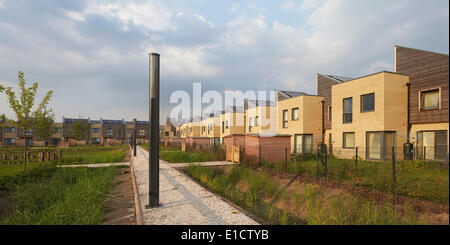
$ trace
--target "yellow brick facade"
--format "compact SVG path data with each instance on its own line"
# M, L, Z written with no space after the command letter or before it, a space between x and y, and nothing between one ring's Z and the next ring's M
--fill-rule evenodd
M285 135L291 135L291 152L302 152L298 148L300 144L295 145L295 138L300 139L297 135L312 135L313 141L312 149L316 149L318 143L322 141L322 105L323 97L303 95L287 99L278 102L277 110L278 112L278 134ZM287 111L287 123L286 127L283 127L283 111ZM298 119L293 121L293 110L298 108Z
M350 156L354 149L344 149L343 140L343 132L355 133L355 146L360 149L360 157L366 158L365 153L367 151L366 136L368 132L395 132L395 146L398 151L398 157L402 157L403 151L400 150L406 142L407 128L407 87L406 85L409 81L409 77L404 75L387 72L382 72L353 80L332 86L332 128L331 133L332 137L333 151L335 155L343 157ZM374 93L375 101L375 106L374 111L366 112L361 112L361 95ZM352 123L343 123L343 100L350 97L353 99L352 114Z

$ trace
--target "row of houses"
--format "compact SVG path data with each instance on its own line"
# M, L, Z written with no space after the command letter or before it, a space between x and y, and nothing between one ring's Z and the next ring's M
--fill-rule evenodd
M427 159L443 159L448 156L449 108L448 96L449 88L449 55L399 46L395 46L395 71L384 71L355 78L325 74L316 74L317 90L315 95L294 91L276 91L278 103L246 101L243 108L233 108L199 120L177 126L175 132L168 138L174 141L190 139L189 141L208 142L212 144L236 144L236 137L248 136L263 137L262 130L271 132L273 140L268 144L274 146L285 146L287 141L290 153L299 153L312 152L321 144L327 145L330 152L353 152L357 147L364 152L361 157L369 159L383 159L392 156L393 148L400 158L406 157L404 153L414 149L414 154L422 156Z
M33 128L25 132L23 129L17 127L13 122L0 120L0 147L5 147L24 146L25 143L28 146L64 146L87 145L108 145L129 144L132 142L133 132L136 128L136 139L138 144L149 143L149 122L135 120L131 121L119 120L108 120L104 119L96 120L73 118L63 118L62 122L55 122L52 128L52 136L48 139L41 139ZM85 133L77 140L75 139L72 131L74 122L78 121L87 125ZM166 131L164 126L160 126L160 136L166 135L171 136ZM169 127L169 131L172 131Z

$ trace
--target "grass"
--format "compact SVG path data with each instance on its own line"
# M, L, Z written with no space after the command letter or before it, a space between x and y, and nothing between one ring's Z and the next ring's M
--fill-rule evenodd
M115 167L105 168L49 168L44 169L42 168L36 168L31 170L26 173L20 173L15 175L13 183L9 182L9 187L14 186L13 196L16 207L13 213L0 221L0 224L24 224L28 225L43 224L55 225L62 224L66 225L81 224L100 224L103 219L104 203L107 193L111 190L114 176L118 173ZM37 171L38 174L30 178L21 178L20 176L33 176L33 171Z
M401 161L396 163L396 185L395 190L397 194L404 196L442 203L449 203L449 169L440 170L440 163L434 163L419 161ZM377 162L358 160L357 167L353 159L346 160L344 159L328 158L328 179L357 186L361 186L370 188L388 193L392 193L392 185L393 181L392 172L392 162ZM287 165L287 172L304 175L312 177L317 177L317 160L305 158L307 159L296 159ZM262 167L266 168L275 169L279 171L286 171L286 165L283 163L262 163ZM319 175L322 177L324 170L323 166L319 162Z
M183 163L204 162L217 161L221 161L225 160L224 158L224 154L223 150L219 149L208 151L199 150L197 151L182 151L178 148L167 146L169 147L164 147L160 145L159 150L159 154L161 159L165 160L171 163ZM149 146L147 143L142 145L138 145L148 150Z
M373 225L386 224L411 224L424 223L423 221L419 221L412 210L408 210L402 213L396 212L389 202L378 204L373 201L349 194L331 195L319 186L312 184L307 184L301 188L285 190L278 180L271 177L264 172L241 166L233 166L229 170L218 168L211 168L195 165L186 168L187 173L209 189L221 195L254 214L269 224L318 224L322 225L339 224L369 224Z
M62 154L63 156L61 160L58 160L59 163L64 164L78 164L107 163L111 163L122 162L126 156L128 152L129 148L125 147L119 147L121 148L114 147L104 149L103 148L83 151L64 151Z

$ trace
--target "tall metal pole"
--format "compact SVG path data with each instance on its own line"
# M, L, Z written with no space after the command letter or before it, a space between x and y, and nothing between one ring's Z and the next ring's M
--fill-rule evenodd
M159 66L160 62L160 55L156 53L149 53L149 64L150 100L149 114L150 118L149 122L150 124L150 134L149 151L150 155L149 182L150 183L149 190L149 208L154 208L159 206L159 103L160 99L159 98L160 68Z
M136 119L134 119L133 122L134 123L133 134L132 132L133 138L132 136L133 140L133 145L134 157L136 157L137 153L137 139L136 134L137 130L136 125L137 127L136 123Z

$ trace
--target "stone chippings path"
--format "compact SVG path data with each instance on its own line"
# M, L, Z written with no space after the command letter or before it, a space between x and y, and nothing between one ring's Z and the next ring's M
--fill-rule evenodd
M148 173L149 162L148 158L149 156L148 152L139 147L137 150L137 156L132 158L132 166L134 170L139 199L139 203L142 214L143 223L147 225L257 225L257 222L190 179L187 176L173 168L170 163L160 160L160 207L152 209L146 209L145 207L148 203L149 171Z

